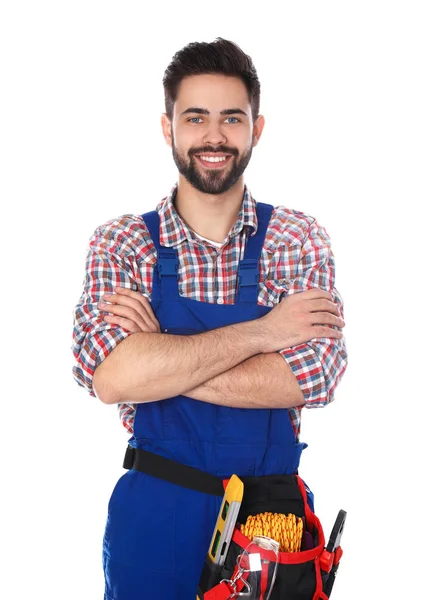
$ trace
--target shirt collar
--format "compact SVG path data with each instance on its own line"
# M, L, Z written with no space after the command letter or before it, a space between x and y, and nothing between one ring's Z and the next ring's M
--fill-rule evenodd
M166 247L172 247L176 246L185 240L194 241L199 241L193 234L188 226L179 215L174 205L174 202L177 191L177 182L172 188L170 194L159 203L156 208L159 214L160 220L160 244ZM225 244L232 238L241 233L244 227L250 227L251 231L250 235L254 235L257 231L258 225L256 210L256 202L246 185L244 187L243 198L236 222L232 227L223 243Z

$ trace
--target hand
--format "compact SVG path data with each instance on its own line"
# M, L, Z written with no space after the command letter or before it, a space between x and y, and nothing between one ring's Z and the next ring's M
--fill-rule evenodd
M263 352L273 352L306 342L316 338L340 338L344 335L339 329L335 329L331 326L341 328L345 326L345 322L340 316L338 304L333 302L331 293L319 288L315 288L287 296L266 315L258 320L258 326L262 328L262 338Z
M147 298L138 292L133 291L127 288L115 288L117 294L105 294L101 300L106 300L113 304L108 304L101 302L97 306L106 313L113 313L104 315L104 320L109 323L117 324L121 326L132 333L141 332L155 332L160 333L160 325L156 318Z

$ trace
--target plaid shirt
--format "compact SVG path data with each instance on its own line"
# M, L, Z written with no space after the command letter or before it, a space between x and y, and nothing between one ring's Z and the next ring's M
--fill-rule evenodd
M132 334L120 326L103 321L98 305L102 295L120 286L138 291L151 300L153 273L156 260L156 250L141 215L125 214L98 227L89 240L84 287L78 303L75 308L72 350L76 361L73 371L74 379L93 396L92 379L94 370L119 343ZM299 211L277 206L273 210L261 254L258 305L274 306L287 295L317 287L331 292L343 315L342 299L334 286L335 266L327 232L315 219ZM169 195L156 206L160 219L160 241L163 246L176 248L179 259L179 291L182 296L208 303L234 304L238 263L243 257L247 237L257 231L256 203L246 186L238 217L220 249L197 238L179 216L173 203L177 187L175 183ZM333 400L336 386L347 366L347 355L344 339L316 338L310 341L280 351L298 380L308 408L324 406ZM123 425L132 435L136 404L119 404L118 408ZM301 406L289 409L295 435L299 438Z

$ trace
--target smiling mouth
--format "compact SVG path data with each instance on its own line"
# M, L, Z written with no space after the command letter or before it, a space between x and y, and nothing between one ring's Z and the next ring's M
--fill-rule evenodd
M201 164L203 166L207 168L212 169L222 168L227 165L232 157L232 155L225 155L227 156L222 155L217 157L206 156L202 155L194 155Z

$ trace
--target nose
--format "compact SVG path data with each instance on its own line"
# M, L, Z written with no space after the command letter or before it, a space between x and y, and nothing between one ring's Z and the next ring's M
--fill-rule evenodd
M210 122L207 130L204 135L203 140L204 145L210 145L215 146L224 144L228 141L219 123Z

